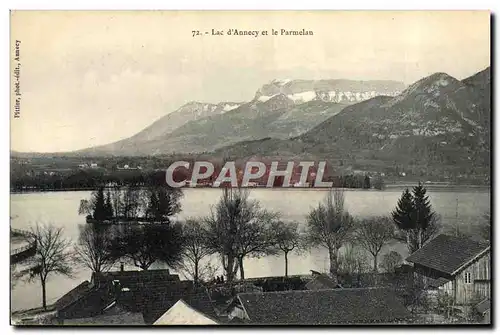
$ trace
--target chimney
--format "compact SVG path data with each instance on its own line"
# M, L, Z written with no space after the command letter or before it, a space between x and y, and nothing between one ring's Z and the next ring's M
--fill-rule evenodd
M124 270L124 263L122 262L120 262L120 271L123 272Z
M112 283L112 291L113 295L116 300L118 299L121 292L121 288L120 281L118 280L113 280Z

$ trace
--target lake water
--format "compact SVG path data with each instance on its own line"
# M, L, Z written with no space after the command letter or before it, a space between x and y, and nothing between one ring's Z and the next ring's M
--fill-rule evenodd
M64 227L66 236L76 241L78 237L78 225L85 223L85 217L77 215L80 199L89 198L91 192L85 191L63 192L16 194L11 195L11 224L13 228L28 229L37 222L48 223ZM463 231L471 233L483 214L490 209L490 190L465 189L460 191L428 191L433 208L441 217L446 231L458 221ZM268 209L281 212L283 219L304 222L306 214L326 197L326 190L310 189L253 189L250 194L250 198L259 200L262 206ZM345 192L345 204L350 213L356 217L375 215L389 215L394 208L402 190L391 190L382 191L368 190L349 190ZM221 189L185 189L182 201L182 211L178 216L179 220L188 217L205 216L220 197ZM302 255L290 254L289 259L289 274L307 274L312 269L320 271L328 269L328 256L326 250L316 249ZM41 306L41 288L38 282L32 283L18 282L11 292L11 309L16 310ZM245 277L277 276L285 274L283 256L257 259L245 259ZM90 279L90 270L78 269L73 279L58 276L50 277L47 286L47 298L49 305L81 282ZM406 247L398 242L385 247L381 254L394 249L406 258L407 254Z

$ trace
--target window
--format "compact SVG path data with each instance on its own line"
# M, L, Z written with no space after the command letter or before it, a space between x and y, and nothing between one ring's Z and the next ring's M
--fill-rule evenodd
M465 278L464 277L465 281L466 284L470 284L472 282L471 279L471 274L470 272L466 272L465 274L464 272Z

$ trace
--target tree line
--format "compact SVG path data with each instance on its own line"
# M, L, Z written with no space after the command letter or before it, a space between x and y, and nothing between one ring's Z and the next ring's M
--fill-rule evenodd
M102 185L111 185L121 187L131 186L132 187L143 186L147 187L157 185L165 186L165 171L161 170L154 171L152 170L109 171L104 169L82 169L57 173L52 175L43 173L15 174L11 175L10 186L11 190L20 192L28 190L44 191L63 190L93 190L98 188ZM354 188L368 189L373 188L380 190L384 188L384 182L381 176L374 176L349 174L338 176L325 176L325 181L333 182L333 187ZM179 181L191 178L190 174L185 173L181 170L176 170L173 177L175 181ZM274 186L278 187L282 186L283 181L283 177L276 177ZM267 178L260 178L260 183L267 184ZM214 175L206 180L209 181L215 181Z
M130 186L142 186L165 185L165 171L161 170L157 171L143 171L139 170L123 171L109 171L101 169L90 169L86 170L75 170L68 172L63 172L54 174L36 173L25 174L19 175L19 174L11 176L10 186L12 191L36 190L40 191L53 190L66 190L70 189L75 190L81 189L86 190L90 189L94 190L103 185Z
M433 211L425 188L420 184L411 191L406 188L391 215L354 218L346 208L344 191L338 187L330 189L325 199L309 212L303 222L285 222L280 213L263 208L259 201L250 198L248 189L228 188L222 189L221 197L206 216L189 218L180 223L171 218L181 211L180 201L183 191L166 187L149 187L145 189L126 187L106 190L102 187L92 193L91 198L82 200L78 213L92 219L80 226L80 234L77 242L74 246L62 235L62 229L51 226L37 226L32 233L38 244L37 254L28 261L30 265L21 274L33 279L39 279L42 285L44 307L46 307L45 294L45 284L50 274L72 275L71 263L79 262L95 273L111 270L119 261L147 270L158 261L183 273L197 284L201 284L211 279L217 270L209 263L203 267L202 260L211 255L217 256L226 282L232 283L238 278L245 279L245 259L273 255L282 255L284 263L284 276L288 277L289 255L293 252L301 253L316 247L324 247L329 253L329 274L333 280L340 282L339 276L346 273L379 272L380 267L389 273L402 263L401 255L393 251L385 255L380 263L379 256L384 246L397 239L404 241L410 253L417 250L434 236L440 229L439 216ZM353 247L366 251L372 258L371 266ZM110 224L106 220L119 218L120 223ZM139 223L127 219L144 218L149 219Z

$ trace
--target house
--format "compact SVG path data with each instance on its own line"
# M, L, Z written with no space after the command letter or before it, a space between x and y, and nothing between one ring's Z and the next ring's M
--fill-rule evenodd
M190 303L186 302L184 299L180 299L159 318L152 325L215 325L220 323L215 315L214 309L207 294L204 295L200 295L196 297L192 297L188 300Z
M85 281L59 299L55 304L58 312L58 316L63 319L70 319L92 317L98 314L115 299L117 287L125 288L128 296L135 295L142 299L141 293L146 289L163 291L168 290L172 283L180 281L178 275L169 274L169 270L150 270L146 271L122 271L93 273L91 282ZM142 305L134 302L140 310Z
M235 311L230 315L239 316L247 323L262 325L331 325L354 324L387 324L405 322L411 315L391 289L385 288L351 288L349 289L338 289L250 293L243 293L236 295L240 306L235 306Z
M142 168L141 166L133 167L129 166L131 165L126 164L124 165L122 166L124 167L117 167L117 170L141 170Z
M414 272L422 275L427 287L436 289L453 297L454 303L458 305L466 305L479 296L485 298L490 298L490 283L491 279L490 262L490 247L489 243L475 241L466 237L458 237L441 234L426 244L406 259L409 262L413 263Z
M102 318L107 319L107 314L103 316L103 311L114 302L119 303L125 314L130 318L127 313L142 313L144 324L152 324L182 298L192 306L198 306L192 299L197 300L197 294L207 294L206 289L195 287L191 281L181 281L178 275L172 274L167 270L125 271L94 273L90 282L84 282L58 300L55 305L58 317L63 323L67 320L78 320L87 322L87 318ZM209 314L210 308L206 309L200 308L204 313Z

